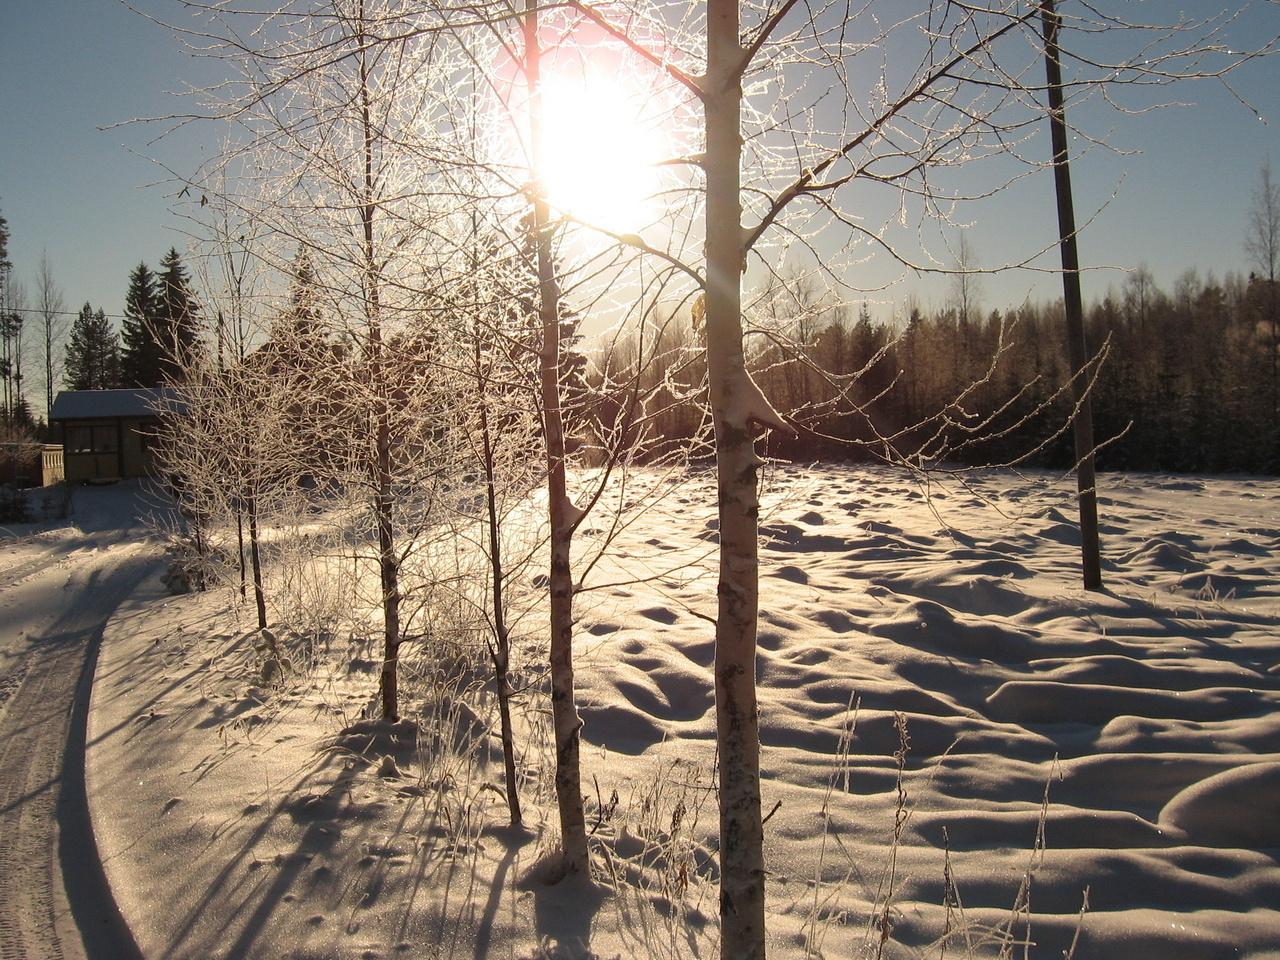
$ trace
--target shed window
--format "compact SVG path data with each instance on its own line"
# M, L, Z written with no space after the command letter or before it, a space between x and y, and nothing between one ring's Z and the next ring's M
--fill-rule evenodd
M118 431L116 425L71 426L66 429L66 451L73 454L114 453L118 451Z
M80 454L92 452L92 429L88 427L68 427L66 431L66 449L68 453Z

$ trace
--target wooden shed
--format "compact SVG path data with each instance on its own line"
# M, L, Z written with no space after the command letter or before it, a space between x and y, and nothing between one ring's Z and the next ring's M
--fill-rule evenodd
M56 396L50 416L51 424L56 424L61 432L65 478L70 483L146 476L152 467L151 447L158 422L157 412L172 401L172 392L163 388L139 388L110 390L62 391Z

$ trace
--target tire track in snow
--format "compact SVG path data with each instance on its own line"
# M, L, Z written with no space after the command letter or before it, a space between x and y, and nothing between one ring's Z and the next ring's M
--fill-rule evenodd
M13 694L20 686L27 673L28 665L25 659L12 670L0 676L0 711L3 711L5 705Z
M47 625L29 637L25 675L12 691L0 717L0 959L5 960L95 960L140 958L140 953L116 909L99 862L85 794L84 761L87 710L99 645L107 620L151 568L155 554L123 548L96 555L92 564L74 570L65 590L49 585L37 602L48 609Z
M66 558L66 554L59 551L54 550L47 553L22 561L0 571L0 589L6 589L43 571Z

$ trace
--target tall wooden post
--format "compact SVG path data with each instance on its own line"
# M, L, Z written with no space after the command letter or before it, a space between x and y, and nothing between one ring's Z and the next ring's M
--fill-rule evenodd
M1041 7L1060 242L1069 360L1072 372L1073 421L1081 537L1083 581L1086 590L1102 589L1096 495L1093 425L1088 387L1092 372L1086 344L1075 223L1069 169L1068 146L1058 41L1061 19L1055 10L1054 0L1042 0Z

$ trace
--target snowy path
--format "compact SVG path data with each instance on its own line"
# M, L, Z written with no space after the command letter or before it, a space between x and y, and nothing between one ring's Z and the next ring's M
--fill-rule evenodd
M114 906L95 847L85 793L84 770L86 716L99 642L109 617L158 561L158 551L139 543L138 519L142 509L135 487L78 491L75 506L78 525L6 548L11 561L0 569L0 959L29 960L48 958L127 958L140 956Z

